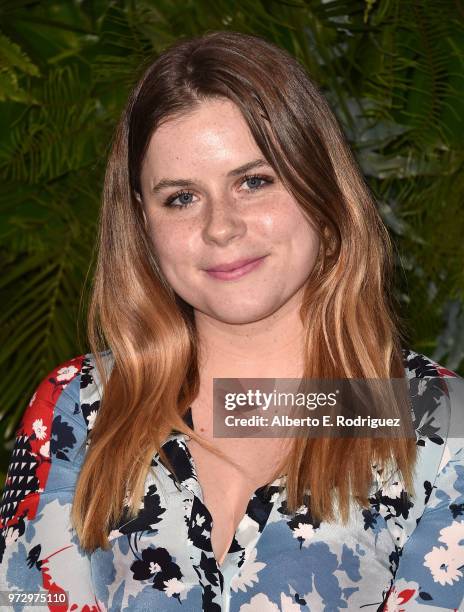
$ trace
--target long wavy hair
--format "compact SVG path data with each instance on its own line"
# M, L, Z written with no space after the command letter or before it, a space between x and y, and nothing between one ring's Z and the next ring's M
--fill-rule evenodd
M141 166L152 134L161 123L193 110L207 98L229 99L240 109L262 154L314 224L321 240L319 257L305 287L300 314L305 330L305 378L399 379L405 376L402 352L402 322L390 295L393 267L391 240L338 122L322 94L300 64L287 52L261 38L229 31L216 31L178 42L159 55L145 70L131 93L116 130L107 165L100 218L98 253L88 317L88 338L102 383L102 400L77 485L71 517L84 551L109 547L108 534L121 518L124 504L132 517L137 515L152 457L157 452L170 465L161 445L171 430L181 431L218 455L224 455L190 429L182 418L199 391L199 344L192 307L173 291L162 272L147 229L139 199ZM347 522L352 499L366 508L373 477L372 466L393 466L400 472L408 491L413 492L413 472L417 452L415 440L408 438L356 438L317 437L293 439L291 450L275 476L286 473L287 507L291 513L307 502L314 520ZM110 373L104 365L102 352L110 348L114 362Z

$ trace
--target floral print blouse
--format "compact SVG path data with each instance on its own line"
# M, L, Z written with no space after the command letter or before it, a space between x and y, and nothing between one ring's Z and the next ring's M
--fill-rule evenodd
M368 509L359 508L346 526L316 522L304 505L292 514L287 511L284 476L273 482L268 492L260 486L252 496L223 563L219 567L211 547L212 518L205 504L185 435L173 430L162 445L173 463L179 483L155 453L152 461L153 473L148 474L138 517L118 524L109 534L110 550L99 549L88 555L82 550L69 520L75 486L88 446L87 435L98 413L101 386L92 354L77 357L59 366L44 379L31 399L18 429L0 507L0 590L68 594L68 604L53 610L111 611L276 612L359 610L367 611L464 610L464 438L452 435L463 424L464 407L448 390L450 377L461 378L423 355L404 348L404 363L411 396L420 400L423 379L437 377L448 406L448 423L441 424L450 435L422 434L418 415L413 412L419 455L415 476L416 497L407 497L401 481L395 473L384 483L374 468ZM112 357L109 351L103 354L111 368ZM193 427L190 410L184 419Z

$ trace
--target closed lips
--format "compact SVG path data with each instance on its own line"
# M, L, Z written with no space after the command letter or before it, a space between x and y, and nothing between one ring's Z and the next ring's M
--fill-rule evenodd
M208 272L226 272L231 271L244 266L257 260L262 258L263 256L257 257L240 260L227 264L223 264L213 267L207 269Z

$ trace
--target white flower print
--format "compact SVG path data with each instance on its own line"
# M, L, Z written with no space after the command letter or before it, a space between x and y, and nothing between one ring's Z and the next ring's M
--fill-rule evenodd
M281 593L281 612L300 612L301 610L301 606L297 603L293 601L291 597L286 595L283 593Z
M195 516L195 521L196 525L201 526L202 526L206 519L205 518L205 517L197 513L196 518Z
M251 599L249 603L243 604L240 608L240 612L280 612L279 607L268 599L267 595L261 593L256 595Z
M440 530L440 535L439 540L447 545L448 549L453 549L455 548L460 549L456 552L461 555L461 558L464 558L464 532L462 523L457 521L453 521L451 525Z
M265 563L256 561L257 551L254 547L250 552L241 568L239 573L234 576L231 581L231 589L236 592L240 589L246 593L247 587L252 587L254 582L259 582L257 573L267 565Z
M47 565L47 572L63 590L72 595L73 609L77 610L90 609L89 600L95 605L95 599L88 598L89 591L79 578L81 570L81 563L83 558L74 546L69 546L72 532L69 517L71 506L70 502L63 505L56 496L52 501L46 503L41 507L40 518L40 530L36 524L33 529L27 530L30 535L29 547L40 550L40 559L48 558ZM23 585L28 584L25 575ZM32 608L26 605L23 609ZM46 532L42 531L46 524ZM43 537L45 532L49 537ZM65 606L69 610L72 606ZM59 550L59 554L53 554Z
M19 533L19 531L13 527L9 527L6 531L5 536L5 546L7 547L16 541L18 537Z
M459 580L463 575L459 568L462 564L462 557L459 551L459 547L454 547L447 549L441 546L438 548L434 546L430 552L425 555L423 565L430 569L434 581L440 583L443 587L446 583L452 585L454 581Z
M92 410L89 414L88 419L88 429L92 429L94 426L95 420L97 415L97 411L96 410Z
M40 440L44 439L46 436L46 432L47 428L48 427L43 425L43 420L41 419L37 419L33 422L32 427L37 438Z
M305 547L309 547L310 541L314 535L314 529L312 525L307 523L299 523L298 527L293 530L293 538L301 538L304 540L302 546Z
M154 574L160 571L161 569L161 568L158 563L153 563L155 562L151 561L149 567L150 574Z
M180 594L187 589L187 585L186 585L181 581L176 578L172 578L163 582L166 586L165 591L166 595L171 597Z
M78 370L79 369L74 366L67 366L69 367L64 367L58 370L56 379L61 382L62 381L70 381L78 371Z
M419 382L417 392L420 397L426 389L427 385L427 379L420 379Z
M48 441L40 447L40 454L46 457L49 457L49 455L50 441Z
M404 490L402 485L399 481L395 481L383 488L383 494L388 497L393 499L394 498L398 498L400 497L403 490Z

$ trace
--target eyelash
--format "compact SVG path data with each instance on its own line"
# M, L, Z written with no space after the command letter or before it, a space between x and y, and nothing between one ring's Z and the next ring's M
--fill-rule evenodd
M176 208L183 209L187 208L195 202L188 202L181 205L174 205L173 202L178 198L185 194L186 195L194 195L191 191L181 190L169 197L165 200L164 205L169 208ZM264 187L268 184L272 184L274 182L271 178L256 174L251 175L244 175L242 178L242 183L250 180L255 179L265 181L265 184L262 184L258 187L251 189L251 191L256 191Z

